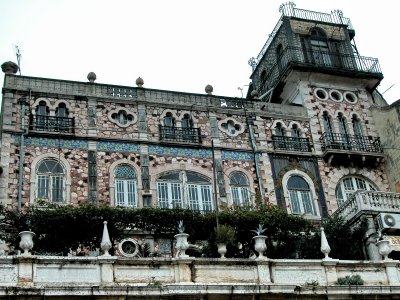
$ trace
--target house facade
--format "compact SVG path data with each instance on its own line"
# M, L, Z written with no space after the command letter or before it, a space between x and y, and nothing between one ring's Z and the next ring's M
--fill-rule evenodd
M398 200L397 195L387 194L391 191L384 151L371 107L387 105L376 89L383 77L377 58L361 57L352 44L355 32L349 20L339 10L329 14L312 12L296 8L291 2L279 7L282 15L258 56L248 61L252 68L250 89L246 98L236 98L213 95L212 85L206 85L204 95L146 88L142 78L137 78L134 86L119 86L95 83L96 74L90 71L87 83L17 75L17 66L9 61L1 66L5 74L2 93L0 203L11 208L21 209L42 201L60 204L84 204L134 207L187 208L204 212L254 205L263 200L280 206L288 212L318 221L334 213L355 199L354 191L366 191L368 200L383 196ZM376 222L376 213L372 213L371 222ZM383 211L394 212L389 206Z

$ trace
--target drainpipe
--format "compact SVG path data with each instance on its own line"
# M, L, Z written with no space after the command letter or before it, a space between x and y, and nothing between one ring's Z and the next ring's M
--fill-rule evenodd
M18 194L18 211L20 211L22 207L22 199L23 177L23 171L24 151L25 151L24 147L25 137L28 133L28 128L25 128L25 111L26 99L27 98L23 97L18 100L18 102L21 107L21 128L22 132L20 136L20 149L19 154L20 152L19 163L19 173ZM31 91L29 89L29 100L31 95Z
M260 172L258 163L256 155L256 144L254 136L254 133L252 125L254 124L252 116L246 116L246 123L249 130L250 139L253 155L253 160L255 167L257 183L258 183L258 187L261 198L263 198L264 194L262 188L262 186L260 178Z
M216 170L215 165L216 167L215 157L214 150L215 152L214 144L214 140L212 136L211 139L211 147L212 151L213 169L213 181L214 197L216 216L216 224L217 230L219 227L219 219L218 215L219 211L218 205L217 190L216 174Z

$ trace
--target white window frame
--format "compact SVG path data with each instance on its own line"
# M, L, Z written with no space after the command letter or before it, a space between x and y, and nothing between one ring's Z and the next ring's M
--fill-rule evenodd
M294 170L288 171L283 177L282 179L282 183L285 201L287 212L293 214L291 204L289 191L287 187L287 185L288 181L291 176L299 176L303 178L307 183L309 187L310 198L312 205L313 205L315 214L310 214L306 213L305 212L304 217L308 219L320 219L320 212L317 194L316 193L315 185L311 179L306 173L296 169Z
M157 181L157 199L158 207L171 209L176 208L186 208L203 212L214 211L212 184L196 183L188 183L184 175L179 181Z
M124 179L116 178L115 181L115 205L117 206L130 207L137 207L137 187L136 180L134 179Z
M364 178L356 176L347 176L340 179L340 180L336 187L335 192L337 202L338 206L339 207L345 203L353 193L360 190L371 191L376 191L378 190L376 186L371 183L371 182ZM339 190L340 189L341 189L342 199L340 199L338 194ZM349 185L346 185L346 183L351 183L352 188L350 190ZM362 185L366 186L364 187L366 188L362 188Z

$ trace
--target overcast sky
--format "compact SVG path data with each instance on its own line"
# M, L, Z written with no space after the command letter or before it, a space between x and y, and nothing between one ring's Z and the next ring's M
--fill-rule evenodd
M204 86L211 84L216 95L239 97L246 94L251 69L247 62L251 56L256 57L280 17L279 7L284 1L272 0L249 1L223 0L205 0L199 1L179 0L115 0L111 1L91 0L0 0L0 63L11 60L16 62L14 45L18 45L22 54L21 63L22 75L81 81L87 81L86 76L91 70L97 74L97 83L134 86L136 78L140 76L144 79L144 87L198 93L204 93ZM390 104L400 98L400 76L396 75L399 64L398 37L399 2L395 0L366 1L344 0L327 1L307 0L296 0L296 8L328 13L338 8L351 20L356 33L355 39L360 55L379 59L384 78L378 89Z

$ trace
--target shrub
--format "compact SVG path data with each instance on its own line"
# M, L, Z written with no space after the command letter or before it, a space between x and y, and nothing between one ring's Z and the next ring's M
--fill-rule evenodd
M350 276L347 276L339 278L338 279L337 284L340 285L363 285L364 283L364 282L360 275L354 275Z

